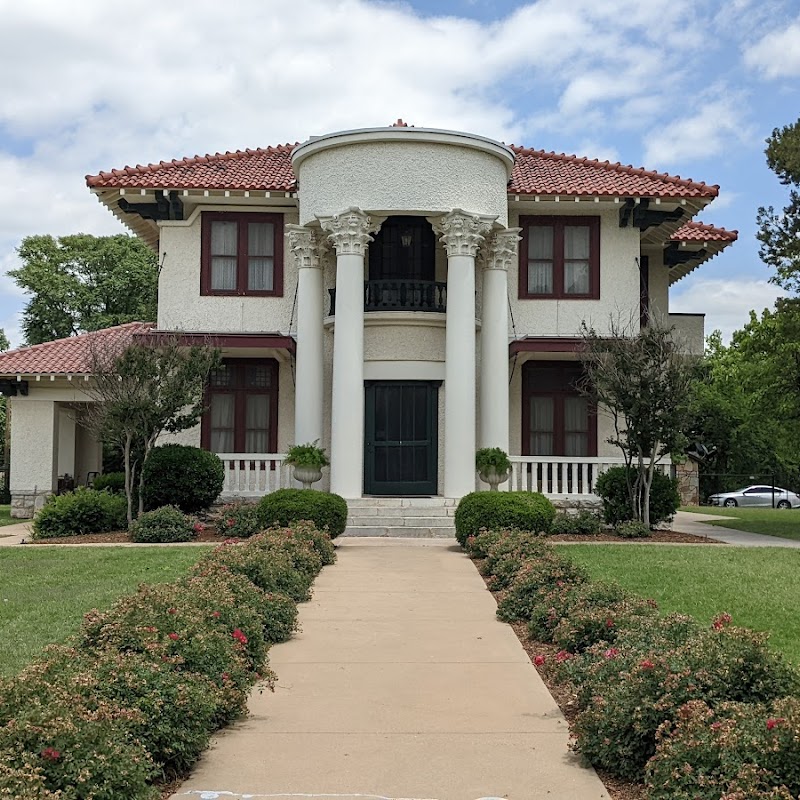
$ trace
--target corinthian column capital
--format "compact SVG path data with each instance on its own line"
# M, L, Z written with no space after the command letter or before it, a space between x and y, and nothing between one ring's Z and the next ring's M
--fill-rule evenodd
M488 240L487 245L484 249L485 257L484 268L507 271L510 265L517 259L518 247L517 243L521 240L521 228L511 228L498 231Z
M492 224L497 217L470 213L459 209L454 210L442 216L429 219L440 240L445 246L448 257L459 256L468 256L475 257L479 248L492 228Z
M364 255L366 246L373 238L370 234L377 231L382 220L374 220L359 208L353 207L330 217L318 217L321 227L327 234L327 238L335 248L338 255Z
M321 258L324 252L324 247L319 246L323 243L318 240L318 234L313 230L300 225L288 224L285 227L288 249L292 254L295 260L295 264L298 269L307 268L320 269L322 265Z

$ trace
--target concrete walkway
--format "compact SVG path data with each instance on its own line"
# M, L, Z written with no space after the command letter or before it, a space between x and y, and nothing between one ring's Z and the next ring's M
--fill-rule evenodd
M599 800L609 797L598 777L568 750L568 727L511 629L495 619L495 603L475 568L453 541L355 538L339 541L339 563L324 570L316 582L313 601L301 606L302 634L271 651L271 663L279 678L275 692L251 695L250 716L216 736L211 746L174 798L185 800L229 800L239 798L336 798L340 800L475 800L482 798L517 800Z
M9 546L21 544L23 540L30 541L31 536L30 532L31 522L22 522L0 527L0 546Z
M766 535L740 531L722 526L707 524L711 520L721 520L725 518L701 513L678 511L672 526L674 530L699 536L705 536L727 544L745 547L761 547L800 548L800 541ZM786 515L797 514L800 524L800 511L786 510Z

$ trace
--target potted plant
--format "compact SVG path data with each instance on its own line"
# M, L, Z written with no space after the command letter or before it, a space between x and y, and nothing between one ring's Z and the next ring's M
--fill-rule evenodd
M508 479L511 468L511 464L505 451L498 447L479 449L476 453L476 467L482 481L489 484L491 491L498 491L498 485Z
M318 440L310 443L295 445L288 449L285 463L293 466L294 479L301 483L305 489L311 488L311 484L321 479L322 474L321 469L330 463L324 450L316 445Z

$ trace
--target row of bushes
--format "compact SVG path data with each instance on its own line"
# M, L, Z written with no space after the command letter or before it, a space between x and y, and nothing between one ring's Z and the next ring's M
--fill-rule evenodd
M313 490L284 489L265 496L258 504L236 503L224 506L216 520L217 528L230 538L248 538L269 527L289 525L300 520L311 520L319 530L326 530L333 539L345 530L347 518L347 504L340 496ZM37 540L122 530L127 527L125 498L105 488L101 490L80 488L72 492L50 498L34 520L33 537ZM185 514L177 505L167 505L142 514L130 526L131 539L136 542L179 542L192 540L206 526L198 520Z
M573 725L574 747L593 764L622 779L645 779L652 800L748 800L797 797L800 792L800 709L798 673L766 644L766 635L733 626L728 614L721 614L706 628L689 616L674 614L661 617L654 601L644 600L613 583L591 581L587 573L539 538L520 532L485 532L466 541L466 550L480 562L491 588L502 591L497 614L504 621L526 621L531 638L559 648L555 657L536 656L535 663L571 690L579 712Z
M269 687L275 678L266 665L269 645L288 639L296 628L297 602L308 598L313 580L322 567L336 559L330 538L307 523L295 527L269 530L243 543L224 544L199 561L187 577L169 584L144 586L106 611L87 613L79 634L66 645L49 647L42 658L13 679L0 681L0 796L25 800L77 800L123 797L133 800L153 800L160 795L153 782L167 781L185 773L206 746L212 732L245 712L248 690L259 681Z

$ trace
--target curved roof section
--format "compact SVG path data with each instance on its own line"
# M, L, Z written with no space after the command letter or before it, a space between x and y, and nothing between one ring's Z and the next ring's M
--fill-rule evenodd
M13 350L0 354L0 375L20 375L91 374L92 354L99 346L105 351L124 350L133 340L135 336L148 332L155 327L154 323L132 322L97 331Z
M671 240L682 242L695 242L699 243L706 242L735 242L738 238L738 230L730 230L697 221L689 221L671 235Z

